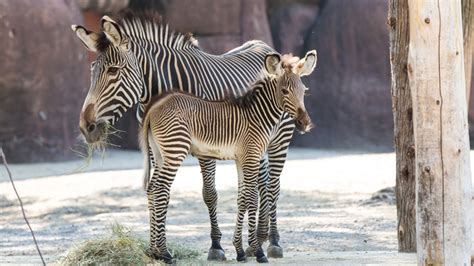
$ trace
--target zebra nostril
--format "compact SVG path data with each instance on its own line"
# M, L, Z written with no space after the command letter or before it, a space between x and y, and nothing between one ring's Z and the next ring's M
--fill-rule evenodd
M89 133L94 131L96 128L96 124L94 123L92 123L88 125L87 129Z

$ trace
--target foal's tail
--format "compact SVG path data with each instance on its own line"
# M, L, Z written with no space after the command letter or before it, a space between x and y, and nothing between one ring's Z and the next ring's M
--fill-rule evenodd
M148 117L145 117L145 118L142 125L140 129L139 139L140 147L144 155L144 164L143 184L143 188L145 191L147 190L150 177L150 154L152 151L149 142L149 121Z

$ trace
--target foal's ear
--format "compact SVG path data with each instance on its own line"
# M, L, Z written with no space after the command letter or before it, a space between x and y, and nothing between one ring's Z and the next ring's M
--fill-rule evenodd
M269 74L276 75L280 74L282 70L281 65L281 56L277 53L269 53L271 54L267 54L265 58L265 66L266 70Z
M107 38L112 44L112 45L117 46L121 45L123 42L123 36L121 32L117 23L112 19L108 16L103 16L101 20L101 27Z
M78 25L71 25L71 29L75 32L77 36L81 41L87 49L93 52L97 52L96 45L97 41L99 38L99 34L96 33L88 30L82 26Z
M296 72L301 76L305 76L311 74L316 66L317 62L317 54L316 50L312 50L308 52L307 52L306 56L300 60L299 61L296 68Z

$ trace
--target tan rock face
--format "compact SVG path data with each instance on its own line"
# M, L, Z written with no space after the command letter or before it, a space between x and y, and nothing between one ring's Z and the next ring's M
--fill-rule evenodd
M70 24L82 22L82 16L74 1L56 1L40 0L36 1L16 0L0 2L0 83L0 143L11 162L27 162L53 160L61 160L72 157L71 147L78 141L76 137L79 133L77 129L79 111L86 93L88 68L83 47L70 30Z

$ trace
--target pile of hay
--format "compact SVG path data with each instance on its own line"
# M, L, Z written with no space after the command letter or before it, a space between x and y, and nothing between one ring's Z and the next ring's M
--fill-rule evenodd
M62 265L88 265L92 264L96 265L100 264L115 265L143 265L155 262L145 254L148 244L145 240L137 236L128 228L118 223L112 225L111 230L111 235L96 239L86 241L68 251L67 254L58 259L58 263ZM179 244L171 243L167 245L175 259L194 259L199 256L199 252L195 250Z

